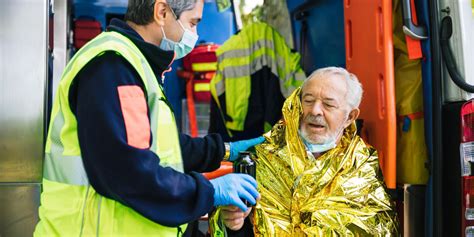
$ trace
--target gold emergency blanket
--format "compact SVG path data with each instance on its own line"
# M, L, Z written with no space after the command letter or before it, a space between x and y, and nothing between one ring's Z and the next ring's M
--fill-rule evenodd
M262 197L255 207L252 218L255 236L393 236L398 236L398 224L391 200L386 192L382 177L380 172L376 150L370 146L365 144L361 138L356 135L356 127L354 123L345 130L342 138L336 148L330 150L323 155L315 159L312 154L306 152L305 147L298 135L299 120L302 113L300 98L300 88L286 100L283 109L283 120L276 124L270 132L265 135L266 142L256 147L256 156L258 189ZM214 235L221 225L215 215L211 221L211 228Z

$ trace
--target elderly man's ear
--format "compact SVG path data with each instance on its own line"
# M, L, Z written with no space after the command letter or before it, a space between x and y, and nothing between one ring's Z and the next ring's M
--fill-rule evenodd
M360 113L360 111L357 107L356 109L352 109L348 115L347 119L344 125L344 128L346 128L355 121L358 117Z

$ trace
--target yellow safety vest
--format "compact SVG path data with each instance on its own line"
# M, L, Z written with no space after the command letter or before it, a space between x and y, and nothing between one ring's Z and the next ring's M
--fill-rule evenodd
M83 165L77 131L77 121L70 108L68 97L71 84L79 71L89 62L97 56L107 51L113 51L125 58L134 68L138 73L144 84L150 118L150 125L153 139L150 149L160 157L160 165L173 168L178 171L183 172L182 160L177 128L172 110L165 102L165 96L150 66L141 52L127 37L115 32L104 32L78 51L64 71L54 103L45 150L43 189L39 211L40 220L33 235L38 236L171 236L179 236L179 230L184 231L188 225L183 225L178 228L165 227L146 218L132 209L112 199L107 198L97 193L89 182Z

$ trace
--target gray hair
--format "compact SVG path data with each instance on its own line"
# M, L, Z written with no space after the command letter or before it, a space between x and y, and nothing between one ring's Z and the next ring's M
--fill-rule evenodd
M347 87L347 91L346 98L347 102L351 109L355 109L358 108L362 99L363 91L362 86L358 79L354 74L350 73L345 69L340 67L326 67L318 69L311 74L303 83L302 88L304 88L308 81L314 78L321 78L325 76L332 75L338 75L345 79Z
M141 25L147 25L153 21L153 17L155 0L128 0L128 6L127 11L125 15L125 20L130 21L136 24ZM198 0L166 0L167 3L174 12L178 18L182 12L193 9L197 1Z

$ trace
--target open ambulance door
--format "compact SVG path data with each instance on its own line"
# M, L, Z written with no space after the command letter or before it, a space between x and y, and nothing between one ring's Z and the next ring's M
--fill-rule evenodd
M474 176L473 170L474 152L473 124L474 120L473 102L474 94L474 49L471 41L474 36L474 2L470 0L430 0L432 29L433 77L432 75L433 89L433 164L432 168L433 184L433 213L432 217L433 229L433 236L474 236L474 218L472 214L474 210L474 186L470 183Z

